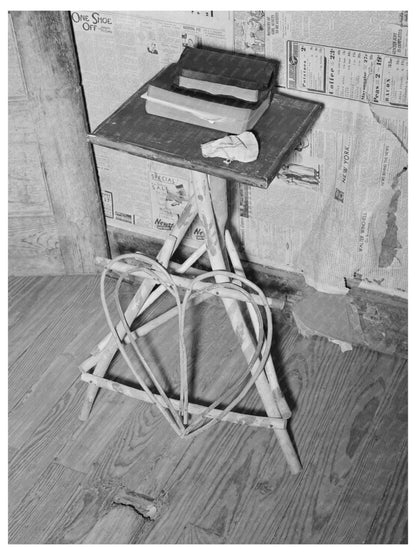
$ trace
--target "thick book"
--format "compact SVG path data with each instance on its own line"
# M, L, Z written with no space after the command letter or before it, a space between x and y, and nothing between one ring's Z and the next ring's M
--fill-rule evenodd
M270 90L275 84L277 72L277 63L262 59L240 54L199 48L185 48L177 64L178 72L175 82L181 87L208 92L212 94L232 96L250 102L255 102L265 98Z
M150 81L144 97L146 101L145 109L148 114L155 115L229 133L239 134L254 127L269 106L272 98L272 91L263 99L253 103L225 96L218 97L205 92L182 89L175 85L174 79L177 74L177 64L171 64Z

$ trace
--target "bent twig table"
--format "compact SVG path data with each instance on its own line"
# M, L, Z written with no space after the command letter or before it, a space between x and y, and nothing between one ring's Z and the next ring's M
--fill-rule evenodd
M321 108L320 104L302 99L276 94L269 109L253 130L261 147L257 161L246 164L235 161L226 167L221 159L203 159L199 145L223 136L221 132L146 114L141 96L146 90L146 84L99 126L88 138L93 143L172 165L189 169L193 193L175 225L168 233L154 264L137 254L136 258L147 266L145 270L128 263L128 255L118 259L100 262L120 275L119 281L126 275L140 275L144 278L124 314L120 312L120 321L114 326L109 322L111 333L102 340L80 367L82 380L89 383L80 418L87 419L98 391L102 387L145 401L156 404L180 436L186 436L190 431L197 432L188 422L188 415L197 415L212 423L221 419L246 425L272 428L292 473L297 474L302 468L285 426L291 413L279 386L273 362L269 354L270 344L259 344L260 336L265 341L265 334L260 320L256 319L261 305L267 314L268 301L257 287L246 279L238 253L228 229L227 179L253 186L266 188L273 179L286 155L316 118ZM202 297L193 299L199 303L207 293L221 296L232 327L247 361L251 382L256 387L265 409L266 416L247 415L231 410L236 405L231 403L225 411L216 408L217 402L208 407L190 402L187 397L186 378L186 359L181 368L181 399L170 399L153 379L159 393L152 392L143 384L141 389L121 384L105 377L107 369L119 350L124 355L123 344L134 343L137 336L146 334L144 329L131 331L130 326L138 315L166 290L176 295L176 286L185 287L190 297L191 290L198 290ZM178 247L189 227L198 214L205 232L205 245L195 251L171 276L166 272L172 255ZM200 256L206 252L210 262L214 284L205 283L203 275L191 280L184 275ZM178 299L177 306L145 326L148 331L178 313L181 318L182 307ZM247 303L250 325L246 322L239 301ZM252 290L250 296L241 286L249 286ZM140 376L131 368L139 381Z

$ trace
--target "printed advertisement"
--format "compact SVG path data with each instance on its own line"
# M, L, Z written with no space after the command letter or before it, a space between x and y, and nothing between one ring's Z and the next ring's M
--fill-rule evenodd
M153 229L164 232L169 232L177 222L185 207L192 195L191 187L190 174L188 170L155 162L150 162L149 173L151 189L152 221ZM185 237L186 244L198 247L205 237L199 218L197 217L190 227Z
M407 107L408 62L406 58L371 53L303 43L296 41L287 41L287 88L303 91L320 93L332 96L398 107Z
M265 11L256 11L244 12L236 11L234 14L234 43L235 51L248 54L253 54L261 56L265 55Z
M168 168L164 168L160 171L153 167L150 172L151 197L152 205L152 223L154 228L159 230L168 231L175 225L184 208L189 200L189 183L187 179L170 175L166 173Z

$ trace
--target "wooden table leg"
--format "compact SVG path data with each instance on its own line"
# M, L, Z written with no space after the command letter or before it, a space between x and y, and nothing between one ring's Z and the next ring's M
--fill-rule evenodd
M157 257L158 262L167 268L170 258L183 238L186 232L197 214L197 209L194 197L192 197L185 208L173 229L170 232ZM126 310L125 315L126 320L129 326L133 322L154 287L154 280L145 279L136 293ZM93 374L103 378L108 368L118 349L116 342L113 336L109 336L108 341L104 348L100 351ZM82 420L87 420L99 389L99 387L95 384L91 382L88 386L85 399L79 417ZM120 324L116 328L120 338L122 340L126 333L124 327Z
M209 259L213 270L226 269L226 263L217 227L217 222L224 222L228 203L223 199L226 194L226 181L216 177L212 189L217 201L215 205L216 212L214 213L213 204L207 175L196 171L191 171L195 196L198 208L198 212L204 228ZM255 349L253 340L237 301L230 299L223 299L224 305L235 333L240 343L245 357L249 362ZM270 384L264 372L262 372L256 382L256 386L268 416L273 417L282 417L275 400ZM274 429L275 433L292 473L297 474L301 469L300 462L286 429L282 430ZM228 281L223 276L217 276L217 282ZM255 372L257 365L251 371Z
M275 399L276 403L283 418L290 419L291 413L278 382L275 368L271 356L269 356L265 366L265 371ZM225 244L235 273L244 277L246 277L240 258L229 231L225 229ZM255 330L258 325L256 316L254 315L252 305L248 305L249 314Z

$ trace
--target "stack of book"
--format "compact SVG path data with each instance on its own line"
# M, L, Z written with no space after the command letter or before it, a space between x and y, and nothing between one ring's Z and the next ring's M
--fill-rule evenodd
M270 105L276 78L277 63L249 56L199 48L185 48L178 62L164 69L150 81L145 97L147 113L226 132L236 134L252 129Z

